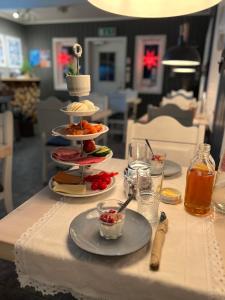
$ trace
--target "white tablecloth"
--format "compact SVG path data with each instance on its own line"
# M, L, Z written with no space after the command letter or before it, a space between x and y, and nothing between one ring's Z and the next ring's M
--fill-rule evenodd
M127 299L131 300L142 299L192 299L225 299L224 282L225 277L218 246L215 237L212 219L192 217L185 212L182 204L175 206L160 204L160 208L166 212L169 220L169 229L166 238L159 272L149 271L150 248L146 247L135 253L122 257L104 257L85 252L76 246L69 237L68 230L70 224L74 217L90 208L94 208L99 200L117 197L124 200L122 172L117 179L116 188L110 192L96 198L78 199L66 199L55 204L48 213L22 235L15 245L16 266L19 280L22 286L30 285L45 294L54 294L58 292L69 292L78 298L95 299ZM104 167L109 171L122 171L125 165L125 161L113 160ZM164 181L164 185L179 188L183 193L184 185L184 175L176 179ZM136 210L136 202L132 202L130 207Z

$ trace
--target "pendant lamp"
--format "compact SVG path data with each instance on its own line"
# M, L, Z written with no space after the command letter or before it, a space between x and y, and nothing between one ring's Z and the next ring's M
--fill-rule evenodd
M207 9L219 3L222 0L88 0L91 4L102 10L119 15L134 17L151 18L158 18L185 15L197 12L203 10Z
M181 66L185 67L190 66L198 66L200 63L200 55L196 47L190 46L187 42L189 34L189 24L187 23L183 23L185 24L180 25L180 31L177 45L172 47L167 50L162 61L162 64L170 66Z
M194 68L189 68L185 67L181 68L182 67L176 67L178 68L174 68L171 70L175 73L184 73L186 74L191 73L195 73L196 71L196 69Z

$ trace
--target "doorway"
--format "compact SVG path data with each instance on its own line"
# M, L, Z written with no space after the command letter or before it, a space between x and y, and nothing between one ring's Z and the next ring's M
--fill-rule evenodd
M126 53L127 37L114 37L110 38L85 38L85 74L91 74L91 90L94 92L107 94L116 90L125 88L125 79L126 57Z

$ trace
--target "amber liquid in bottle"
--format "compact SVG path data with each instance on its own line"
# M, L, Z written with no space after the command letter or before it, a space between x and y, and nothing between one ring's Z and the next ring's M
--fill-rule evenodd
M185 200L184 204L186 211L193 215L198 215L196 216L205 215L210 213L211 200L213 187L214 177L214 173L207 169L207 167L203 165L204 166L194 167L188 171L187 176L186 183Z

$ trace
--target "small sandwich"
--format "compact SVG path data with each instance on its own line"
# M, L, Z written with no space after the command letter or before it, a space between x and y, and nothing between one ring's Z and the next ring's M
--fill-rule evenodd
M63 171L59 171L53 178L53 180L60 184L79 184L83 181L82 180L81 176L70 174Z
M63 171L59 171L53 178L53 189L55 192L59 192L69 194L84 194L86 191L86 185L82 183L82 179L81 176L70 174L67 173Z

